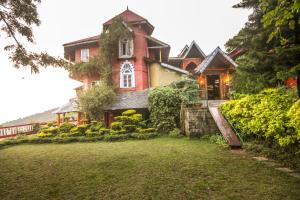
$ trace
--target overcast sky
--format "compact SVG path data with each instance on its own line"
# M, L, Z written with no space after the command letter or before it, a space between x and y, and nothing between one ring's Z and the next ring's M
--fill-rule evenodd
M103 23L126 9L126 5L131 10L144 17L155 26L153 36L167 43L171 46L171 56L177 55L185 44L190 44L192 40L195 40L207 55L219 45L224 50L224 43L238 32L244 25L250 12L249 10L233 9L232 6L240 1L238 0L163 0L158 1L140 0L49 0L43 0L38 9L42 24L38 27L34 28L34 32L36 43L34 47L35 52L46 51L52 55L57 56L63 56L63 49L62 44L71 41L99 34ZM0 123L37 113L63 105L71 98L75 96L74 88L80 85L80 83L69 78L67 72L62 69L49 68L42 70L40 74L31 74L29 69L15 69L9 61L7 53L2 49L6 40L1 34L0 41L0 85L1 89L0 104Z

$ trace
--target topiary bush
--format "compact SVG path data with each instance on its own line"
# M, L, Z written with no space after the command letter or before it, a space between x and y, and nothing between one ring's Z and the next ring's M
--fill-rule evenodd
M121 130L123 127L123 123L121 122L112 122L111 125L111 129L115 131Z
M62 133L66 133L70 132L71 129L75 127L75 125L71 123L67 122L66 122L62 124L61 124L59 128L59 132Z

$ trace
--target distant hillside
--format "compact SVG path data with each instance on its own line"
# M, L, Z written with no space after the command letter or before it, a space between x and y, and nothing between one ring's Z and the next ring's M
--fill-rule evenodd
M55 121L56 119L56 115L51 113L54 111L59 108L55 108L41 113L39 113L22 118L15 120L11 121L1 124L1 126L11 126L25 124L30 123L34 123L39 122L37 123L46 122Z

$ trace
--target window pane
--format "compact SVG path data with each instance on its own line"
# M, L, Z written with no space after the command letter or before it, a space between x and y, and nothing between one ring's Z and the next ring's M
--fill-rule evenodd
M128 87L131 87L132 86L131 79L131 75L127 75L128 77Z
M123 83L124 87L128 87L127 80L128 82L127 77L127 75L124 75L123 78Z

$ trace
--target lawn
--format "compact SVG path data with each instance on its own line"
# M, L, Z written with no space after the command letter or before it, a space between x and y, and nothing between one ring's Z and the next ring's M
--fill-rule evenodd
M31 200L36 199L141 199L261 199L300 199L300 180L257 162L248 155L232 153L206 141L197 140L162 138L152 140L116 142L110 143L100 142L92 143L54 144L28 144L11 147L0 150L0 200L25 199Z

